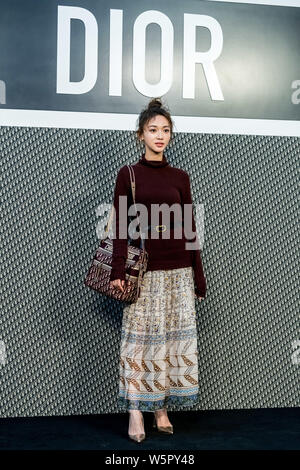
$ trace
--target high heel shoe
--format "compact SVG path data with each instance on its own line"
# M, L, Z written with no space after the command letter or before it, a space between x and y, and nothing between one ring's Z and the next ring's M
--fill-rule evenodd
M129 437L133 440L137 442L140 442L144 440L146 436L145 437L145 433L133 434L131 434L128 432ZM144 424L143 414L142 416L143 426ZM130 416L131 418L131 413Z
M165 432L163 433L173 434L173 427L172 425L168 426L159 426L157 425L155 413L154 412L153 428L156 428L157 426L158 431Z
M135 441L139 443L140 442L144 440L145 438L145 433L141 434L132 434L128 433L130 438Z

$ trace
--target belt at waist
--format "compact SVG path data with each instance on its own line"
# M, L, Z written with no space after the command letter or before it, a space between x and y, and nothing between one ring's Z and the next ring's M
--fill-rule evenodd
M163 232L167 230L168 229L172 229L178 226L183 226L182 220L177 222L172 221L167 224L155 225L142 226L141 228L141 232L144 233L150 229L159 232Z

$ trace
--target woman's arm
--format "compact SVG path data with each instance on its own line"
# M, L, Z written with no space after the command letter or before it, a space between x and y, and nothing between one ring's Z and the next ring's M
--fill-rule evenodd
M116 180L113 204L115 209L114 213L113 228L114 226L113 235L113 244L112 267L110 277L110 281L117 279L125 280L125 267L128 251L128 209L132 201L129 171L127 166L123 166L119 171ZM126 205L122 206L122 211L120 215L119 208L121 201L120 196L126 196ZM127 234L127 238L120 238L120 234ZM123 207L125 207L125 211L123 211Z
M196 296L204 298L206 295L206 279L204 274L202 262L200 252L200 247L198 238L196 230L196 226L194 218L193 207L191 192L190 183L190 179L188 173L184 171L185 175L184 186L182 193L182 204L183 218L184 216L184 204L191 204L192 210L192 230L195 235L188 243L193 243L197 242L198 248L191 250L192 262L193 269L194 273L195 287L195 292Z

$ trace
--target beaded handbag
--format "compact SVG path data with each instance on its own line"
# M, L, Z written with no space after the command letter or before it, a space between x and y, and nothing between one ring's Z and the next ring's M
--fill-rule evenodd
M123 292L116 287L110 287L110 276L112 267L113 241L106 235L100 242L93 259L87 274L84 280L84 284L99 293L113 298L117 300L133 303L137 300L140 294L141 286L142 281L147 268L148 258L148 254L146 250L143 237L141 237L141 242L140 247L132 246L128 240L128 250L125 266L125 283ZM133 200L136 210L135 199L135 175L132 165L127 165L129 171ZM113 204L108 222L105 227L104 235L108 233L112 222L114 211L115 211ZM139 225L140 222L137 214Z

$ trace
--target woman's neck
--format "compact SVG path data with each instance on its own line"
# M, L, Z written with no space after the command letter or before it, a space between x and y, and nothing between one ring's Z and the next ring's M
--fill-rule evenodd
M145 159L151 161L162 161L163 159L163 152L158 153L146 151L145 154Z
M169 163L167 160L165 155L163 154L161 159L160 160L154 159L150 159L146 158L145 152L144 154L143 152L142 156L139 161L142 165L158 168L164 167L170 164Z

